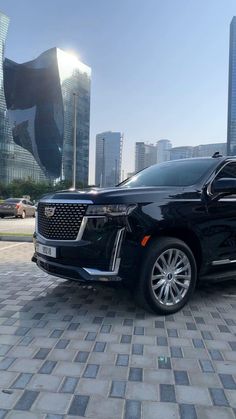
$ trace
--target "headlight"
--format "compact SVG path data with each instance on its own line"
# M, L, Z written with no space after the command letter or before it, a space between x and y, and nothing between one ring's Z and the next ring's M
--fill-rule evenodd
M121 216L126 215L131 212L130 211L132 208L133 210L135 206L131 206L123 204L113 204L109 205L88 205L87 212L86 210L86 215L102 215Z

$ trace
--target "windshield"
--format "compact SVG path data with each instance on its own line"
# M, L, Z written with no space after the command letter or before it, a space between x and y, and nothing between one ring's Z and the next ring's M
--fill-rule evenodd
M10 203L17 203L22 200L18 198L9 198L5 200L5 202Z
M215 166L215 161L211 158L207 159L193 159L172 161L160 164L154 165L143 170L132 177L123 182L120 186L123 187L131 187L154 186L189 186L197 183L206 175L209 170Z

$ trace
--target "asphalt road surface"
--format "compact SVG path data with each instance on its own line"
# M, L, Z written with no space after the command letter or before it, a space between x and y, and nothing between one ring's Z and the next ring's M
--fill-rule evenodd
M14 234L12 233L21 234L33 234L34 230L35 222L35 218L31 217L26 217L28 218L22 219L18 218L18 219L11 217L7 217L9 218L0 219L0 234L5 234L9 233Z

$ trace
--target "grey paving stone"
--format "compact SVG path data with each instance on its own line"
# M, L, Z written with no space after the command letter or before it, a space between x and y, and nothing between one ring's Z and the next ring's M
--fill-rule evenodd
M229 344L232 350L235 351L236 351L236 341L232 341L230 342L229 343Z
M137 355L143 355L143 351L144 345L142 344L134 343L132 346L132 354Z
M28 387L32 390L44 391L55 392L57 391L62 379L61 377L53 376L55 375L41 374L34 374L32 378Z
M206 418L207 419L235 419L235 415L232 410L232 409L220 406L220 410L218 406L217 407L213 406L196 406L197 418L200 419Z
M192 339L194 347L197 348L205 348L205 347L204 343L202 339L194 338Z
M110 393L110 397L124 398L125 397L126 383L125 381L112 381L112 383Z
M134 329L134 335L144 335L144 327L138 326L137 325Z
M26 411L30 410L30 409L40 393L36 391L26 390L25 390L23 394L15 406L15 410L22 410Z
M171 362L169 357L158 357L158 368L161 369L171 369Z
M55 347L57 349L65 349L68 345L70 341L67 339L60 339L57 343Z
M92 396L90 399L86 412L86 416L91 417L93 417L97 419L112 419L121 419L121 415L123 411L124 407L124 401L123 399L113 398L109 397L108 399L102 398L99 396Z
M176 397L177 402L181 404L193 404L197 405L198 404L202 405L211 406L212 404L210 396L208 392L205 388L193 386L182 386L176 385L175 389Z
M160 384L160 401L163 402L170 402L175 403L176 401L174 385L166 384Z
M156 402L143 401L142 406L143 418L152 419L179 419L178 405L174 403Z
M69 411L69 415L80 416L85 416L85 414L88 402L89 402L89 396L83 395L75 395L70 406Z
M116 364L118 366L128 366L129 362L129 355L123 354L118 354Z
M189 385L189 380L188 375L186 371L174 371L175 383L178 385Z
M125 407L125 412L124 419L141 419L141 402L137 400L126 400Z
M8 412L8 410L2 409L0 407L0 419L4 419Z
M20 341L20 345L24 346L28 346L34 339L34 337L30 336L26 336Z
M40 348L38 352L35 354L34 359L39 359L43 360L46 359L50 351L50 349L46 348Z
M197 414L195 408L195 406L190 404L180 404L179 409L180 407L180 419L197 419Z
M33 375L34 374L26 373L21 373L14 382L11 386L11 388L16 389L23 389L27 386L31 379Z
M219 388L211 388L209 389L212 400L214 405L221 406L229 406L229 403L225 395L224 390L223 390Z
M126 343L124 344L128 343L131 343L132 335L122 335L121 338L121 343Z
M50 334L50 338L60 338L63 333L63 330L60 330L56 329Z
M214 372L214 368L211 362L212 361L206 360L200 360L199 363L200 361L201 368L203 372L208 373L212 373Z
M74 361L75 362L85 363L87 360L90 353L87 351L79 351Z
M109 334L111 330L111 327L113 326L109 325L103 325L101 328L100 333L102 333Z
M106 347L106 343L104 342L96 342L93 350L95 352L104 352Z
M7 345L1 344L0 347L0 357L4 356L9 351L12 346L11 345Z
M86 337L85 340L88 341L94 341L96 338L97 333L95 332L88 332Z
M48 361L45 361L41 368L40 367L39 373L44 374L51 374L57 363L56 361L52 361L46 360Z
M18 336L24 336L29 332L30 328L24 327L20 327L15 331L15 335Z
M123 324L125 326L133 326L133 319L124 319Z
M47 414L46 419L63 419L64 417L64 415L52 414Z
M223 357L220 351L215 349L211 349L211 351L209 348L209 353L213 361L214 360L223 361Z
M35 411L41 411L45 413L62 414L60 415L65 414L68 410L71 400L71 394L60 393L46 392L40 392L40 393L34 405Z
M171 353L171 357L179 358L183 358L183 355L181 347L172 346L170 347Z
M167 333L169 337L178 337L178 333L177 329L167 329Z
M166 346L168 345L167 338L163 336L158 336L157 339L157 345L162 346Z
M236 383L232 375L228 374L219 374L220 379L222 384L225 389L236 390Z
M83 377L86 378L96 378L99 368L99 365L93 364L88 364L86 367L85 372L84 370Z
M66 377L64 380L62 385L60 389L60 392L65 393L74 393L74 391L78 383L78 378L74 377Z
M0 361L0 370L7 370L12 364L16 359L16 358L7 357L1 360Z
M129 381L142 381L143 379L143 372L142 368L140 368L130 367L129 372Z

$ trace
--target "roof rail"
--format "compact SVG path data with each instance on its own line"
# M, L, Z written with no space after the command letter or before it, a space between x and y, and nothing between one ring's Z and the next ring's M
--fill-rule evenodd
M212 158L216 158L223 157L222 154L220 154L217 150L212 156Z

